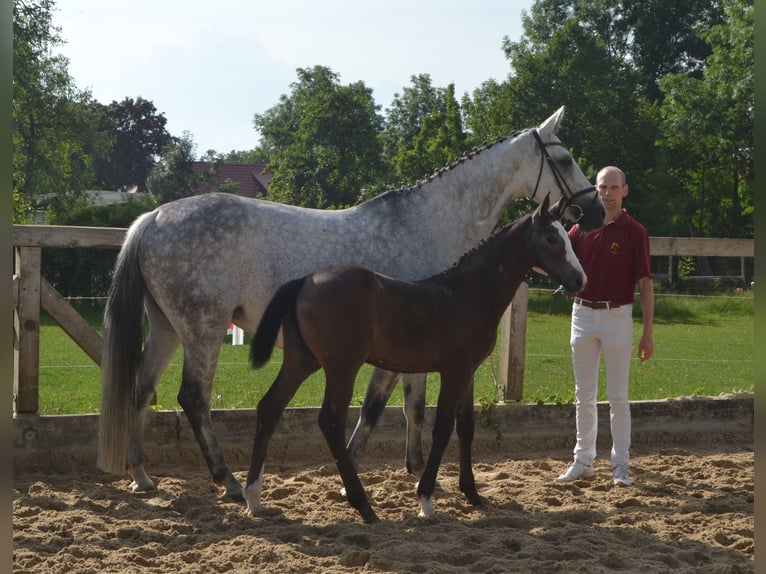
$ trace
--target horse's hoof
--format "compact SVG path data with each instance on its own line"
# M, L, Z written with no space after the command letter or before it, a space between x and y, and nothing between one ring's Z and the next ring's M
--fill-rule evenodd
M152 491L156 489L154 483L150 481L148 484L140 484L134 480L129 486L129 490L134 493L145 492Z

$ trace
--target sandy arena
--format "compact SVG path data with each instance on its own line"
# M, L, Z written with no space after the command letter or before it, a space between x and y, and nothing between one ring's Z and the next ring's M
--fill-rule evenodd
M552 482L571 457L569 448L511 458L486 453L474 456L474 468L485 507L470 507L457 489L457 459L447 455L439 474L441 485L435 496L436 517L419 519L414 479L404 471L401 458L364 456L360 475L382 521L367 526L339 494L341 482L327 450L326 462L288 463L268 458L261 516L247 517L244 505L225 500L202 464L149 469L159 488L152 493L130 494L128 478L107 476L91 467L83 472L55 474L32 469L14 472L13 511L13 561L15 573L186 572L190 573L313 572L503 572L546 574L559 572L728 573L754 572L754 445L724 443L710 446L634 447L631 471L634 487L613 487L608 462L600 458L595 479L564 486ZM247 472L243 466L236 475L243 483Z

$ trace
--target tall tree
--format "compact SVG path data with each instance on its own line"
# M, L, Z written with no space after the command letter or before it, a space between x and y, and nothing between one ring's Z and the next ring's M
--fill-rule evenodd
M644 75L650 99L660 99L662 95L659 85L660 79L667 74L683 74L699 78L704 70L706 59L711 54L711 48L703 31L722 22L724 2L717 0L674 0L669 2L637 0L621 0L619 30L629 41L630 56Z
M291 95L281 95L279 104L254 117L254 125L261 135L261 144L270 158L269 167L274 173L269 185L269 195L277 201L293 204L319 208L350 206L365 198L379 185L384 173L379 136L383 122L370 90L361 81L344 86L339 83L339 76L328 67L316 66L297 70L298 80L291 84Z
M98 118L90 110L91 98L89 92L78 91L68 73L68 61L62 57L53 55L52 49L61 44L58 28L52 25L53 0L26 1L14 0L13 13L13 88L14 148L13 165L14 197L26 205L33 206L53 203L64 206L74 201L95 182L93 159L108 150L108 142L98 130Z
M695 232L714 236L753 237L753 186L754 74L754 5L752 0L731 0L725 4L725 23L708 27L705 36L712 47L701 79L681 73L663 76L660 85L665 95L662 107L664 137L659 142L668 155L669 170L674 188L685 191L682 195L686 200L678 205L676 221L679 228L690 224Z
M404 131L398 142L396 155L393 159L401 183L411 184L457 158L465 151L466 139L459 105L454 95L454 84L450 84L441 99L444 104L436 105L421 118L415 116L420 124L420 129L408 144Z
M149 173L147 180L148 191L154 196L159 204L194 195L200 184L200 180L193 170L196 146L192 137L187 131L182 136L165 147L156 165Z
M113 143L111 153L96 163L98 180L106 189L123 190L135 186L141 191L145 191L147 178L161 152L175 139L164 129L167 121L163 113L158 113L153 103L140 97L135 99L127 98L120 102L114 101L107 105L93 104L101 117L102 128Z

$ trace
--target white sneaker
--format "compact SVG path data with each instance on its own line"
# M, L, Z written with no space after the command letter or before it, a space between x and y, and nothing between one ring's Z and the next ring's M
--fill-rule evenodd
M616 465L612 467L614 477L613 482L615 485L622 486L631 486L632 482L629 478L628 471L628 466L626 463L622 463Z
M566 470L554 480L559 483L568 483L580 479L592 479L595 475L595 473L592 466L588 466L578 461L574 461Z

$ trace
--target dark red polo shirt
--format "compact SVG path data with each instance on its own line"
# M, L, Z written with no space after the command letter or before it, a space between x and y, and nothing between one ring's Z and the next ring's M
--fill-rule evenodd
M568 231L573 248L587 276L587 286L576 296L593 301L608 301L620 304L633 304L636 284L639 279L651 276L649 238L645 227L628 215L624 208L621 214L598 231L587 234L578 231L579 226L575 225Z

